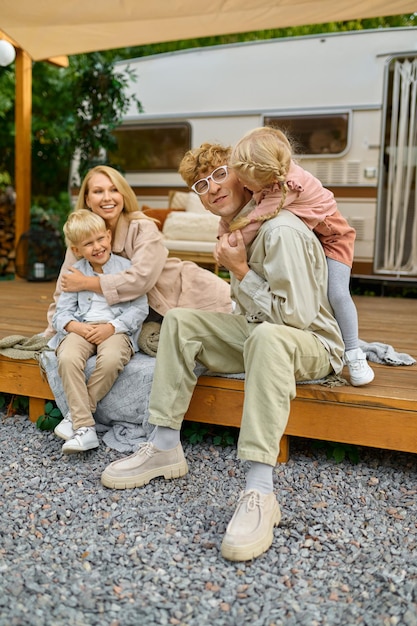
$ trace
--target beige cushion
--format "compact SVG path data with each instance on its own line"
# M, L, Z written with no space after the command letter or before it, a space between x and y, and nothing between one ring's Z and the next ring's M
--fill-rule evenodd
M193 192L189 192L171 191L168 196L169 200L169 208L182 208L189 212L198 213L207 213L206 209L204 208L198 195Z
M168 204L169 208L180 208L185 209L186 202L189 192L170 191L168 195Z
M163 242L167 249L174 252L180 252L213 253L215 246L215 242L182 240L172 240L164 238Z
M150 207L144 204L141 209L144 214L153 219L157 220L158 229L162 230L166 217L173 211L184 211L184 209L176 208L168 208L170 209L162 208L156 208Z
M165 237L170 240L208 241L215 242L217 237L218 226L219 218L206 211L204 213L184 212L179 212L175 211L170 213L166 218L162 230Z
M186 200L185 209L187 212L205 214L210 214L204 207L198 195L193 192L190 192Z

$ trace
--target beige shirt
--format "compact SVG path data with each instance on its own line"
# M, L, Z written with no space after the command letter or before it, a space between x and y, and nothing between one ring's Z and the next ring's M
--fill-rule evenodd
M153 221L146 218L130 219L123 212L118 221L112 244L112 251L131 260L131 267L116 274L100 275L100 286L109 305L130 300L145 294L148 296L149 306L162 316L170 309L176 307L191 308L231 313L232 309L229 284L213 273L193 263L169 257L167 248L163 244L162 235ZM77 261L72 251L68 248L57 282L54 299L48 310L48 328L45 332L49 335L54 333L51 322L59 295L61 291L61 277Z
M236 313L244 314L250 322L266 322L288 326L312 333L321 341L328 351L330 360L335 372L340 373L343 367L344 346L339 327L334 317L327 295L328 284L327 265L322 246L317 238L301 219L288 210L283 209L277 216L263 223L256 237L248 249L248 262L250 270L240 282L231 274L232 293L236 302Z

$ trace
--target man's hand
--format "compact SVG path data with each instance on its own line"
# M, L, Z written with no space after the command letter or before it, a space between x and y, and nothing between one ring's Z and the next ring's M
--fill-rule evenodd
M245 244L240 230L236 230L234 233L236 237L236 245L231 246L228 240L229 234L225 233L217 243L213 254L218 265L224 267L228 270L233 273L238 280L242 280L249 270L250 269L247 262L247 253Z

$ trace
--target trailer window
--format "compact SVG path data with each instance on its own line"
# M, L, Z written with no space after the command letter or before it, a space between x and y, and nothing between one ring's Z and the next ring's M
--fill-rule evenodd
M146 124L131 126L121 127L112 132L117 142L117 149L108 152L108 159L111 164L126 172L147 172L152 171L177 172L181 160L185 153L191 146L191 129L189 123L177 123L175 124Z
M264 116L264 125L277 127L286 132L294 145L296 153L304 155L325 155L329 154L333 155L342 153L347 148L348 128L349 113L333 115L310 115L283 117L273 116Z

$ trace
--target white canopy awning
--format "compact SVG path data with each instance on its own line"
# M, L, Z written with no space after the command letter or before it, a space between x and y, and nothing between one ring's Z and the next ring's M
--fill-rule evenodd
M383 16L412 13L417 10L416 0L310 0L153 0L99 0L34 0L3 0L0 15L0 27L18 47L22 48L35 60L43 60L52 57L152 43L292 26Z
M99 0L2 0L0 18L0 39L6 37L18 50L16 61L16 151L15 184L17 194L15 228L16 242L29 225L30 193L31 189L30 144L31 93L31 61L50 60L60 65L66 65L68 55L162 42L260 30L411 13L417 10L416 0L308 0Z

